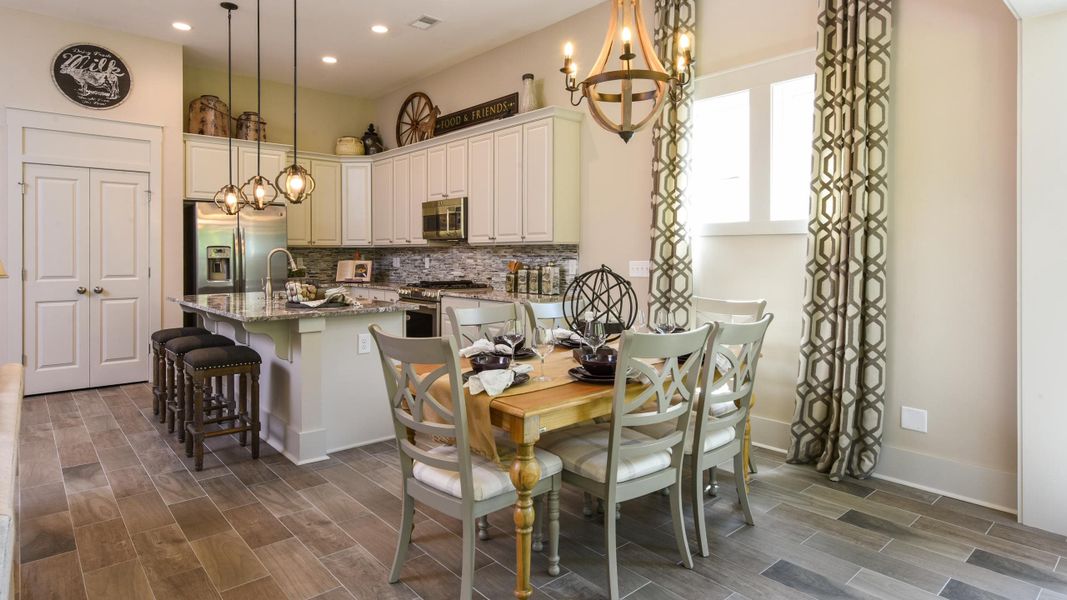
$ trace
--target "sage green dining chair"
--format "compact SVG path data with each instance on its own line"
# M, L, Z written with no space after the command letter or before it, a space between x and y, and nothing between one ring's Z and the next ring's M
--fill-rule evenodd
M747 300L731 300L694 296L692 302L695 324L701 324L710 322L733 323L750 323L758 321L763 317L767 303L765 299ZM751 426L746 420L744 442L744 452L749 473L756 474L757 470L751 454ZM717 402L712 404L713 414L724 414L733 411L736 407L727 402ZM710 478L709 493L716 485L713 471Z
M617 504L669 487L672 519L678 552L685 567L692 568L692 559L686 537L682 507L682 482L685 435L694 406L700 368L709 337L717 325L705 325L692 331L664 335L623 332L615 378L610 422L585 425L548 434L541 439L540 445L563 461L563 481L603 501L606 556L610 599L619 599L616 535ZM664 427L661 435L647 435L634 428L660 424ZM642 383L632 383L628 377L631 371L642 378Z
M527 321L529 327L559 328L567 326L564 310L564 304L561 302L533 302L529 300L523 300L522 303L526 313Z
M464 400L445 406L431 391L431 385L447 376L450 398L465 399L456 342L451 337L425 338L405 338L388 335L376 324L369 328L378 346L388 397L388 403L400 456L403 498L402 521L399 525L399 539L389 581L397 583L411 542L416 500L462 522L461 600L471 600L475 565L476 520L490 513L513 506L517 501L517 494L507 471L493 461L471 452L468 441L468 424ZM562 463L557 456L535 447L535 456L541 468L541 478L531 491L534 498L547 494L549 529L548 573L554 576L559 574L558 523ZM425 449L416 442L420 435L432 440L453 439L456 443ZM416 372L416 364L423 370L437 366L423 376ZM433 420L426 419L430 411L437 417ZM536 521L545 515L535 515Z
M478 339L483 339L486 335L493 336L500 335L505 324L513 319L522 325L522 316L517 303L501 303L492 305L468 308L446 307L446 313L452 328L451 334L456 340L460 347L468 346Z

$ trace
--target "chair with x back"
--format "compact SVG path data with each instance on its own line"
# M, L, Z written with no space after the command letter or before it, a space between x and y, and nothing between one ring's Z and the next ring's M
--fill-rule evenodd
M504 325L509 321L517 321L521 327L522 315L516 303L502 304L469 308L461 308L447 307L446 313L451 325L451 331L447 332L455 338L459 347L468 346L478 339L502 334Z
M686 452L690 457L694 522L702 556L709 556L709 550L704 513L702 476L705 470L732 459L737 492L747 525L753 525L753 520L747 494L748 485L744 477L745 459L742 442L747 421L762 343L774 315L768 314L753 323L718 323L717 330L710 340L702 381L708 382L701 391L697 407L695 422ZM735 407L733 411L725 414L714 414L713 405L726 402ZM717 370L718 376L712 374Z
M376 324L369 328L378 346L401 463L403 503L398 545L389 581L397 582L410 545L416 500L462 522L463 540L461 600L472 598L475 555L475 521L480 517L516 504L517 495L508 472L493 461L471 453L468 442L468 427L460 365L455 342L451 337L425 338L405 338L388 335ZM562 465L559 458L544 450L534 449L541 468L541 479L534 488L533 496L549 495L549 574L558 575L558 507ZM443 403L431 392L431 385L447 377L447 392L455 402ZM429 449L417 442L428 440L454 439L454 445L440 445Z
M682 509L682 476L685 436L693 408L702 360L713 325L705 325L692 331L672 334L640 334L629 331L623 333L615 379L611 421L561 430L542 437L541 445L564 461L563 481L604 501L605 548L607 552L609 595L612 600L619 598L616 540L616 504L670 487L670 503L676 542L683 564L692 569L692 560L686 538ZM652 436L637 432L635 427L666 424L663 435ZM649 383L631 383L628 377L631 369Z
M566 327L567 325L563 302L533 302L525 299L522 303L525 311L529 328L537 327L552 328Z

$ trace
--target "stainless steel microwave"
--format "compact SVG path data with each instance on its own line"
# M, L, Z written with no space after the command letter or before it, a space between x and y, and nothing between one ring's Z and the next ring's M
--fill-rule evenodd
M467 239L467 226L466 217L467 197L426 201L422 205L423 238L432 241L461 241Z

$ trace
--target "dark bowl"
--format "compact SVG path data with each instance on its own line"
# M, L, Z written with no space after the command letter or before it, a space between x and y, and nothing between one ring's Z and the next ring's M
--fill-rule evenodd
M482 354L471 357L470 362L472 369L476 372L481 372L487 370L498 370L507 369L510 365L511 361L511 357L507 356L498 356L490 354Z
M586 354L581 357L580 361L585 370L591 374L597 376L614 376L618 361L618 357L617 353L598 352L597 354Z
M508 346L507 342L503 336L497 336L493 338L493 344ZM525 342L525 337L516 344L514 349L517 351L523 349Z
M581 363L583 356L593 353L592 348L589 346L584 344L579 348L572 349L572 356L577 362ZM597 354L617 354L617 350L615 348L608 346L603 346L597 350Z

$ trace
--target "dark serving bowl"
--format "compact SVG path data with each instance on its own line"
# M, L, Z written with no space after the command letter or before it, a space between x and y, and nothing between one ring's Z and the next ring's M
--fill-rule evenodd
M493 343L499 345L503 345L508 346L507 342L503 336L497 336L493 338ZM524 346L525 342L525 338L524 337L515 345L514 349L517 351L521 350Z
M582 361L582 357L588 354L592 354L593 352L592 348L588 345L582 344L580 348L576 348L572 350L572 355L575 360L580 363ZM617 350L615 348L608 346L603 346L597 350L597 354L617 354Z
M601 352L594 354L590 353L582 355L580 362L587 372L595 376L614 376L618 360L618 355L614 352Z
M481 372L487 370L498 370L507 369L510 365L511 361L511 357L507 356L498 356L490 354L480 354L470 358L470 365L475 372Z

